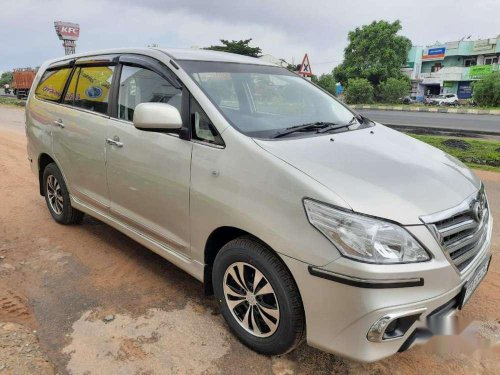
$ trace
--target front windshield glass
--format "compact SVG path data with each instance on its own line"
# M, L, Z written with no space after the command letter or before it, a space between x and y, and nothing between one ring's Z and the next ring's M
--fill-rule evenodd
M310 124L324 123L330 125L342 125L351 124L349 129L345 127L337 131L352 130L361 126L356 120L353 121L354 114L336 100L309 82L283 68L271 66L229 63L196 61L180 61L181 65L235 128L249 136L260 138L272 138L286 129L295 126ZM304 135L304 132L290 134L290 136ZM309 136L316 132L308 132Z

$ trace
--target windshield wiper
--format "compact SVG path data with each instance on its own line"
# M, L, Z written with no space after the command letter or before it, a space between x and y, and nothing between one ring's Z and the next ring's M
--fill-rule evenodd
M315 122L311 123L308 123L300 125L298 125L286 128L282 131L276 134L271 138L277 138L282 137L286 135L301 131L312 130L326 128L328 127L337 125L336 123L328 122Z
M335 124L322 128L317 131L317 133L324 133L329 131L333 131L339 129L351 126L351 125L355 124L356 121L361 122L363 122L357 116L353 116L351 120L348 123L339 125Z

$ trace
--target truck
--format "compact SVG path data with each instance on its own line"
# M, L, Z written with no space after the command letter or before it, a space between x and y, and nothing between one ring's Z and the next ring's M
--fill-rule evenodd
M13 76L12 87L14 95L19 99L22 99L27 97L29 93L31 86L36 75L36 70L31 68L19 68L13 70Z

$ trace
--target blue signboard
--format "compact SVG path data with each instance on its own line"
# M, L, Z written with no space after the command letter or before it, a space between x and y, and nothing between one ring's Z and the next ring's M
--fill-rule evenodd
M459 82L458 84L458 88L457 95L459 99L470 99L472 96L472 87L471 82L463 81L465 82Z
M440 55L445 53L445 47L441 47L439 48L433 48L428 50L428 55Z
M423 54L422 59L425 60L433 60L444 59L445 55L446 48L444 47L439 47L437 48L429 48L426 53Z

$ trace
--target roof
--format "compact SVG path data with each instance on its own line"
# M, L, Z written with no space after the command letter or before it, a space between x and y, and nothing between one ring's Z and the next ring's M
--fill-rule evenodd
M268 62L252 57L231 53L199 49L158 49L169 55L175 60L190 60L203 61L226 62L240 63L264 65L275 65Z
M62 61L76 59L83 57L108 54L124 54L129 53L134 54L142 54L147 55L153 51L159 51L164 53L174 60L190 60L203 61L226 62L276 66L274 64L255 58L231 53L199 49L174 49L152 48L124 48L93 51L63 56L49 61L49 63L61 62Z

